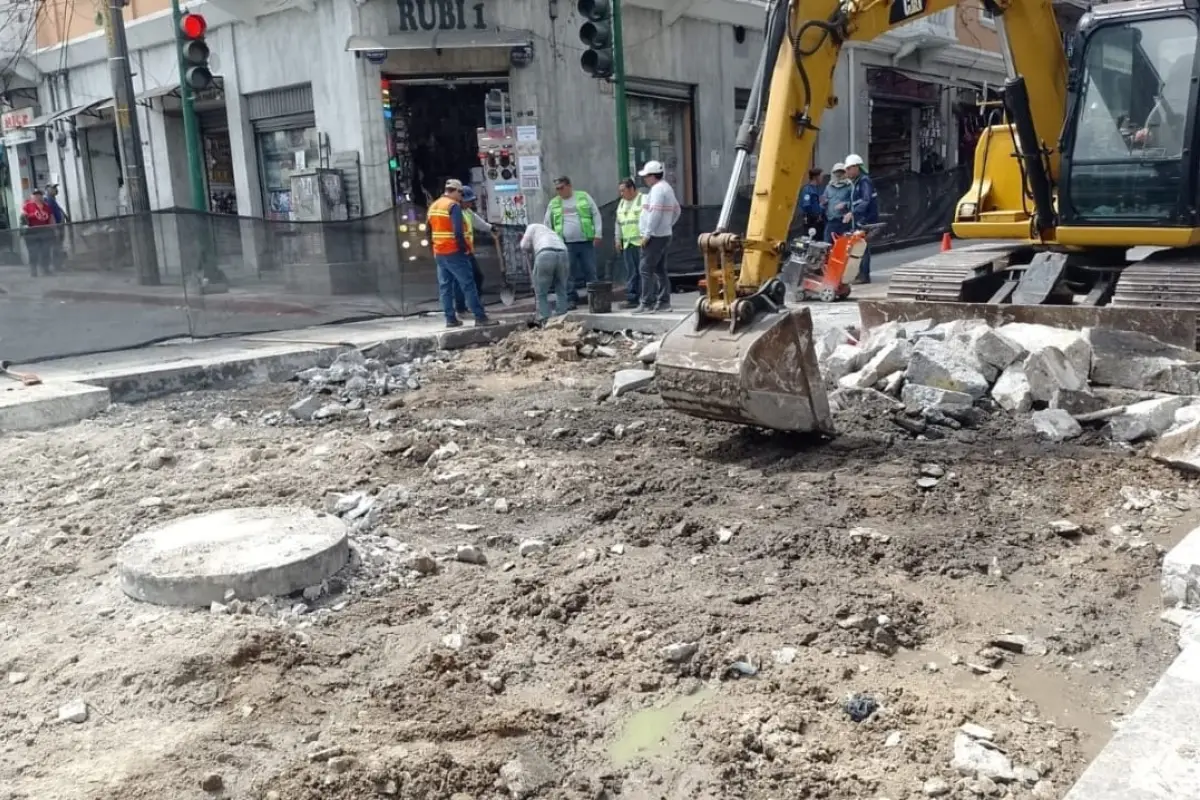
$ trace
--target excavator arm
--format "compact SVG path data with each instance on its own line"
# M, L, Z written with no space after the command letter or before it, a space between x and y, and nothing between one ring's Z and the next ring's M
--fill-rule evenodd
M693 314L665 338L658 360L659 390L668 406L696 416L789 431L832 431L832 420L812 344L812 319L807 309L785 309L785 287L778 277L798 199L811 159L823 112L838 103L831 90L841 48L850 41L871 41L901 25L958 5L955 0L774 0L768 10L764 45L746 114L738 135L735 163L716 231L699 237L706 270L706 289ZM1067 103L1067 65L1050 0L986 0L995 17L1009 79L1006 96L1022 178L1014 202L1023 210L1027 185L1038 230L1053 229L1054 211L1051 188L1058 169L1056 147ZM758 149L758 169L745 236L727 230L746 156ZM992 187L980 185L976 194L981 200Z

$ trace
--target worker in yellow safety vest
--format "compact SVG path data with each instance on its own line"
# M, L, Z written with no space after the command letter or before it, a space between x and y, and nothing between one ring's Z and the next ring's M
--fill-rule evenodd
M643 205L644 195L639 192L632 178L626 178L620 182L618 190L620 198L616 213L617 223L615 237L616 247L624 267L626 279L626 293L624 307L631 309L638 307L640 294L640 247L641 237L639 226Z
M444 194L429 206L427 223L436 264L440 298L448 327L458 327L463 325L456 312L455 291L463 293L465 304L474 314L476 327L495 325L495 321L489 319L482 304L474 278L471 261L472 247L467 237L467 230L462 206L463 184L458 179L448 179L445 185Z
M587 192L574 190L569 177L561 176L555 180L556 195L548 205L543 224L560 236L567 245L571 276L570 308L576 308L581 299L580 292L586 289L586 285L597 280L597 263L596 248L602 243L602 217L599 206Z

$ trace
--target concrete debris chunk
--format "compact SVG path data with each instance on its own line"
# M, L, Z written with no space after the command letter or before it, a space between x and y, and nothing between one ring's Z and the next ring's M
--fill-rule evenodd
M888 321L868 331L866 335L859 343L863 363L869 361L883 348L895 340L908 338L902 322L895 321Z
M1088 328L1083 331L1092 349L1091 381L1098 384L1140 390L1160 391L1177 394L1192 394L1197 392L1197 372L1200 368L1200 354L1191 349L1169 344L1142 333L1101 328Z
M843 328L835 326L823 331L815 336L815 348L818 361L825 362L839 346L854 346L858 341Z
M661 340L657 340L649 343L640 350L637 357L642 363L651 364L655 362L658 353L661 345Z
M936 798L944 796L951 792L951 786L947 781L941 778L934 777L925 781L922 788L922 793L927 797Z
M1031 396L1034 402L1049 403L1054 396L1055 392L1061 389L1080 391L1087 389L1087 373L1079 371L1064 353L1056 348L1047 346L1030 353L1023 362L1024 373L1029 384Z
M288 412L293 418L304 421L308 421L313 419L318 410L322 408L324 404L324 399L318 395L310 395L303 398L289 407Z
M1174 426L1184 426L1195 422L1200 421L1200 404L1192 404L1179 409L1174 413Z
M953 391L915 383L906 383L899 398L909 410L924 410L928 409L941 410L969 407L973 405L974 399L971 395L961 392Z
M989 384L969 347L960 341L941 342L934 339L923 339L915 345L905 375L906 382L964 393L975 399L982 397L988 392Z
M612 397L619 397L625 394L641 391L649 387L654 380L654 372L640 369L628 369L619 371L614 375Z
M460 562L477 565L482 565L486 564L486 558L482 551L477 547L473 545L461 545L456 548L455 559Z
M838 382L842 378L858 370L863 363L863 351L854 345L844 344L834 349L830 355L825 359L822 365L822 371L831 381Z
M521 556L529 556L544 553L549 550L549 545L544 541L533 539L526 539L519 544L518 551Z
M1200 548L1200 543L1194 541L1197 536L1187 536L1166 554L1162 562L1161 595L1164 606L1194 608L1200 603Z
M544 790L557 785L560 781L559 770L548 760L535 752L522 752L500 768L500 780L510 797L520 800L540 795Z
M683 663L689 660L698 652L699 646L697 642L679 642L667 646L662 649L663 658L672 663Z
M1074 390L1060 388L1053 393L1049 402L1051 408L1061 409L1073 415L1089 414L1110 407L1106 401L1087 390Z
M1150 450L1150 456L1155 460L1181 470L1200 473L1200 419L1173 428L1162 435ZM1187 411L1194 407L1188 407L1176 412L1176 419L1181 411Z
M999 782L1012 782L1016 777L1011 760L1001 752L961 731L954 738L952 768L966 777L986 778Z
M1082 434L1082 426L1065 410L1054 408L1034 412L1032 416L1033 425L1038 436L1053 442L1060 442L1075 438Z
M1173 426L1175 411L1193 402L1191 397L1167 397L1158 399L1144 401L1127 406L1123 413L1111 418L1108 423L1109 434L1115 441L1132 442L1157 437Z
M1043 325L1024 323L1008 323L998 328L999 332L1007 336L1031 354L1050 348L1055 349L1062 353L1075 372L1085 383L1091 371L1092 357L1092 346L1082 331L1069 330Z
M988 378L994 381L1003 371L1026 355L1026 349L1020 344L1004 334L989 327L973 329L966 337L978 362L984 367L984 371Z
M83 699L75 699L59 708L57 718L60 723L67 723L80 724L87 721L89 714L88 706Z
M861 370L838 381L839 385L845 388L870 388L884 378L896 371L903 370L907 367L913 348L911 343L903 339L897 339L889 342L879 349L873 357L868 360Z
M1024 365L1018 363L1010 366L1002 373L991 390L991 396L1001 408L1011 412L1022 413L1031 410L1033 399L1030 384L1025 372Z
M995 734L992 730L974 723L965 723L958 729L975 740L992 741L996 740Z

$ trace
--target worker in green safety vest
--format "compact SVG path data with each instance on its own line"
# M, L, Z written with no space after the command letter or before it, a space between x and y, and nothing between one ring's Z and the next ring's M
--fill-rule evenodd
M570 308L576 308L581 300L580 293L586 289L587 284L597 281L596 248L601 244L602 228L602 217L598 205L587 192L574 190L569 177L563 176L555 180L556 196L549 202L543 223L561 237L567 246L570 266L572 288Z
M634 181L629 177L620 182L618 190L620 198L616 213L617 223L615 237L616 248L621 257L626 277L626 294L624 307L631 309L638 307L640 294L640 248L641 238L639 223L643 205L644 195L639 192Z

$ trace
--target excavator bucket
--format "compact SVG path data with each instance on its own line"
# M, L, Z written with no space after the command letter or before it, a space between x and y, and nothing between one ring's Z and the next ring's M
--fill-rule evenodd
M754 321L731 332L728 323L707 322L697 331L697 313L692 313L666 335L656 358L656 380L660 395L668 407L693 416L784 431L834 433L833 421L814 349L812 317L807 309L801 308L757 315Z

